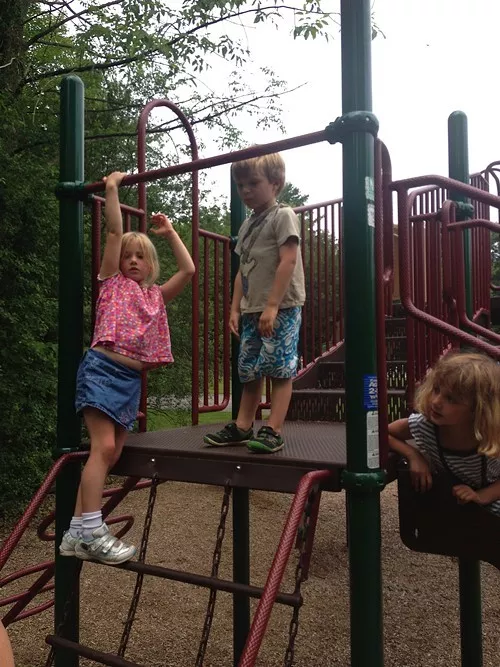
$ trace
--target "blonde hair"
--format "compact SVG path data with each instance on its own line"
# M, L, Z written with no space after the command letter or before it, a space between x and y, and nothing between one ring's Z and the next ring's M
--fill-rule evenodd
M126 251L132 242L136 242L143 254L145 262L149 265L149 272L144 281L144 284L148 286L152 286L158 278L160 273L160 269L158 257L156 249L149 237L145 234L140 232L131 231L123 234L122 239L120 258L120 263Z
M471 416L473 423L474 435L478 444L478 452L491 457L500 457L500 366L491 358L483 354L471 352L451 352L440 358L428 373L422 384L417 390L414 407L429 419L433 391L437 386L442 390L448 391L458 402L471 405Z
M262 174L268 179L270 183L278 185L278 194L283 190L285 183L285 164L283 159L279 153L274 153L251 158L231 164L231 173L234 180L241 178L248 178L257 172Z

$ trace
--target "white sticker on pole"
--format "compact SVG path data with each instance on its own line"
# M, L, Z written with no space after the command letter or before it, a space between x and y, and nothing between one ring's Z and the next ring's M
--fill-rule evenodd
M366 413L367 443L367 467L370 469L380 468L379 446L378 411L378 384L376 375L365 375L363 379L364 383L363 400Z
M365 179L365 196L367 203L367 216L368 226L373 227L375 226L375 204L374 181L373 177L367 176Z
M376 469L380 467L379 444L378 411L370 411L366 413L367 435L367 467L370 469Z
M365 178L365 196L368 202L373 202L375 201L374 192L374 181L373 177L367 176Z

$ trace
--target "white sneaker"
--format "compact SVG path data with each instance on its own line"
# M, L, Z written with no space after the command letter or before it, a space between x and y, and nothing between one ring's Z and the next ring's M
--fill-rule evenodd
M75 556L83 560L96 560L103 563L111 565L115 565L123 563L133 558L136 552L136 547L132 545L128 545L117 538L110 533L107 526L104 522L102 526L92 531L93 539L87 542L82 539L78 539L75 547Z
M75 549L76 545L80 539L79 537L73 537L68 529L63 535L59 548L59 552L61 556L66 556L70 557L75 556Z

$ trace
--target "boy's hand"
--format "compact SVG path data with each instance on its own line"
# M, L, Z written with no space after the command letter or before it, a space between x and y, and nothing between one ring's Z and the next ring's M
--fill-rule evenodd
M153 233L157 235L166 237L170 235L174 230L172 224L166 215L162 213L153 213L151 216L151 224L154 226L149 230Z
M231 332L238 338L240 337L239 332L240 311L236 311L231 310L230 314L229 323L229 327Z
M474 502L478 504L482 504L481 499L479 495L475 490L468 486L463 484L453 486L452 491L453 495L457 498L459 504L465 504L470 502Z
M427 492L432 486L432 481L433 483L430 467L427 461L421 453L415 450L415 454L408 458L411 479L414 489L419 492Z
M102 178L106 186L106 189L113 187L118 187L121 183L123 179L127 174L123 172L116 171Z
M266 306L259 319L259 323L258 328L261 335L265 337L269 337L273 335L274 326L275 322L278 312L278 307L270 306Z

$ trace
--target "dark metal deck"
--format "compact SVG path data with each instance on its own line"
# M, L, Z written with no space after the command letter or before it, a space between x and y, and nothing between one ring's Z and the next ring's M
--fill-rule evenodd
M221 485L282 492L294 492L301 477L312 470L327 469L333 473L324 486L325 490L340 491L340 472L346 466L345 425L340 423L324 422L287 422L283 430L283 436L286 444L284 449L271 455L260 455L249 452L245 446L219 447L210 447L203 444L203 435L219 430L218 424L194 426L129 435L121 459L113 470L114 474L149 478L155 476L161 479L198 483Z

